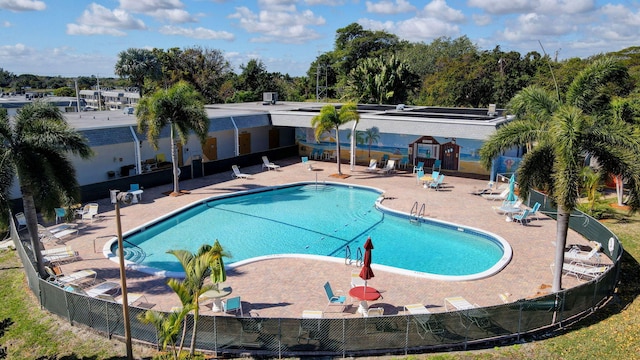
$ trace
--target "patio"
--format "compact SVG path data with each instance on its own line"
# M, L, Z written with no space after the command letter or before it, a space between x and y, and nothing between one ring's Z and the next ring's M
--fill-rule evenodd
M369 304L374 307L384 307L387 315L402 313L405 304L423 303L432 312L445 312L444 299L448 297L461 296L481 306L488 306L548 293L552 282L550 266L554 258L556 222L545 215L526 226L505 222L505 217L496 214L490 207L500 202L489 201L471 193L486 187L487 181L447 176L440 191L424 189L409 168L390 175L374 174L366 171L366 166L358 166L351 172L349 164L342 164L343 173L350 176L344 179L330 176L338 171L335 162L313 161L313 172L299 162L299 157L273 161L282 167L277 171L263 170L260 164L240 169L244 173L251 174L251 179L232 179L231 171L192 180L181 181L180 188L190 192L181 196L172 197L162 194L172 189L172 185L144 189L144 198L139 203L121 207L122 228L125 232L199 199L219 194L299 181L331 182L361 184L385 190L383 205L408 214L415 202L426 204L426 216L486 230L501 236L512 245L513 259L501 272L488 278L474 281L454 282L431 280L376 270L374 253L373 266L376 276L368 282L382 293L383 298ZM354 267L342 263L292 258L273 258L228 269L225 285L233 288L232 296L241 296L245 316L299 318L304 310L324 310L327 302L323 287L326 281L330 282L334 290L342 290L349 304L343 313L330 307L324 317L362 317L357 312L358 301L349 302L348 292ZM81 259L61 266L65 273L83 269L96 270L98 281L119 281L118 264L106 259L102 254L102 247L116 232L115 212L106 193L105 198L99 201L100 221L85 221L78 236L65 242L80 254ZM143 292L148 302L156 304L152 309L166 311L180 304L178 298L165 283L165 279L134 271L127 271L128 291ZM582 237L570 231L567 244L589 244ZM562 281L565 288L581 283L573 277L565 276ZM211 311L203 308L202 313L207 314ZM219 239L224 248L225 239Z

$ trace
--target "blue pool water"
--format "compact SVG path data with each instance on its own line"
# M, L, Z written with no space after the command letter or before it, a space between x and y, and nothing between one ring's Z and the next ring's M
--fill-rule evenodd
M411 224L407 216L375 205L381 193L373 189L338 185L299 184L253 192L246 192L199 202L179 211L156 223L135 231L125 237L125 258L141 266L171 273L183 271L174 256L165 252L172 249L184 249L194 252L204 243L212 244L217 238L231 257L224 261L228 265L259 257L286 254L333 257L344 261L346 245L350 247L353 259L369 235L374 243L373 265L438 276L466 277L501 269L510 260L510 249L504 241L483 231L435 221L421 220L418 225ZM117 242L109 247L113 255L117 252Z

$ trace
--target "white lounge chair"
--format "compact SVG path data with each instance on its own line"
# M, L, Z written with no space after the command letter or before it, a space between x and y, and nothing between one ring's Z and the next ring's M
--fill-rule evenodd
M375 159L370 159L370 161L369 165L366 169L367 172L376 172L378 171L377 164L377 160Z
M595 241L591 241L592 248L591 251L583 251L577 246L572 247L569 251L565 252L565 260L580 262L593 262L600 263L600 254L601 244Z
M94 282L97 274L94 270L88 269L77 271L67 275L60 274L56 274L50 267L44 267L50 277L47 280L59 285L64 285L72 283L76 284L90 279L90 283Z
M79 230L74 224L65 224L61 225L51 228L46 228L38 223L38 228L39 236L45 240L59 240L69 236L78 234Z
M60 246L40 251L42 255L48 255L66 253L72 252L73 250L70 246L66 245L68 246Z
M385 174L389 174L393 172L395 172L395 160L388 160L384 167L382 170Z
M107 281L99 284L89 289L84 290L85 294L91 297L97 298L98 296L103 295L107 293L117 289L116 294L120 289L120 284L115 282Z
M269 161L267 156L262 156L263 164L262 163L262 168L266 168L269 170L277 170L281 167L280 166L275 164L275 163Z
M447 304L453 306L456 310L460 311L462 322L462 318L466 318L469 322L474 324L481 328L486 328L491 326L488 312L481 308L476 304L472 304L464 298L460 296L450 297L444 299L445 309L447 311L449 311ZM463 321L463 326L466 326Z
M603 265L592 265L579 262L573 262L569 263L564 263L562 269L564 273L575 276L577 279L588 280L596 278L601 275L609 269L609 266Z
M248 179L251 177L247 174L241 173L237 165L232 165L232 171L233 169L232 177L235 178L241 178Z
M76 210L76 217L80 217L82 221L83 220L89 220L92 222L97 217L99 204L95 203L87 203L82 209L78 210Z
M510 188L506 188L499 194L481 194L482 197L488 200L494 200L492 201L501 200L505 200L510 190L508 189Z
M449 307L448 305L452 306L457 310L465 310L472 309L477 307L477 305L472 304L469 302L464 298L460 296L455 296L457 297L449 297L444 299L445 310L450 311Z
M79 255L76 251L72 250L67 250L69 251L51 254L47 255L43 255L43 261L46 263L59 263L76 260L79 256Z

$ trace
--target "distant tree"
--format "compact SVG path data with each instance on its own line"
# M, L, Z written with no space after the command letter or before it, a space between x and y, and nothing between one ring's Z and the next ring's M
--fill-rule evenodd
M368 58L361 61L357 67L351 71L348 82L348 86L346 94L351 98L356 98L360 102L382 104L395 104L402 103L406 101L410 92L416 88L419 83L416 75L410 72L407 64L398 60L396 56L392 55L386 59L378 58Z
M166 126L170 126L171 136L171 153L173 172L173 180L174 186L173 195L180 195L179 186L176 147L176 132L183 144L187 144L190 131L194 131L203 145L206 140L208 132L209 120L204 109L200 94L190 85L182 80L167 90L158 90L153 95L143 97L136 108L136 116L138 120L138 130L146 133L147 137L153 146L157 149L161 130Z
M143 94L143 87L146 78L152 79L156 79L160 76L161 68L158 59L151 50L139 48L130 48L125 51L121 51L118 55L118 59L115 65L114 71L117 76L130 78L129 79L134 87L135 86L139 89L139 93L142 98Z
M37 101L23 106L11 120L3 108L0 112L0 140L3 145L0 149L0 187L0 206L3 210L0 215L6 218L10 208L9 192L15 176L19 182L28 231L40 276L46 276L40 250L40 242L38 228L37 207L46 219L55 218L54 208L80 201L79 186L77 182L75 170L71 161L67 158L68 154L73 154L85 159L91 156L92 152L85 137L67 124L60 110L49 102Z
M313 117L311 121L311 125L315 130L315 136L316 140L319 140L323 133L335 130L336 150L336 154L338 169L338 174L341 174L341 159L340 150L339 127L351 121L359 121L359 115L357 111L357 105L354 103L349 103L341 106L337 111L334 105L327 105L323 106L319 114Z
M75 92L75 90L69 87L59 87L61 88L54 89L54 91L53 92L55 96L66 97L71 97L76 95Z
M205 48L196 46L181 50L177 48L172 48L165 52L159 50L155 50L162 64L163 74L163 87L169 87L181 80L185 81L193 86L204 98L207 103L219 103L225 101L219 95L219 90L222 85L232 74L230 65L221 50Z
M249 101L257 101L262 100L262 93L276 91L278 90L273 88L272 75L267 72L264 63L260 60L252 59L245 65L241 65L240 67L242 71L236 79L236 89L246 92L251 92L252 95Z

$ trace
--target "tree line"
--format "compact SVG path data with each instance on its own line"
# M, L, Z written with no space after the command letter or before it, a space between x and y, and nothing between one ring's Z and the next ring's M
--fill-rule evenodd
M14 75L0 68L0 86L4 92L19 92L24 89L49 89L57 95L74 96L74 80L77 80L79 90L95 88L99 79L102 88L135 87L143 94L161 88L168 88L180 81L188 82L202 95L206 103L221 103L261 101L263 92L277 92L280 100L293 101L319 100L383 104L406 104L428 106L485 107L492 103L502 107L521 89L533 85L559 93L564 93L575 76L594 61L603 57L612 57L628 69L630 76L621 87L627 94L635 89L640 77L640 47L631 47L617 52L593 55L587 59L573 58L561 61L547 55L542 48L524 54L514 51L505 52L498 46L491 50L480 50L466 35L456 38L440 37L430 43L405 41L388 32L367 30L355 22L337 30L333 49L318 55L310 65L305 76L296 77L276 72L269 72L261 60L253 59L241 65L237 74L220 50L196 46L187 48L153 49L130 48L119 53L113 72L120 78L80 77L76 79L30 75Z

